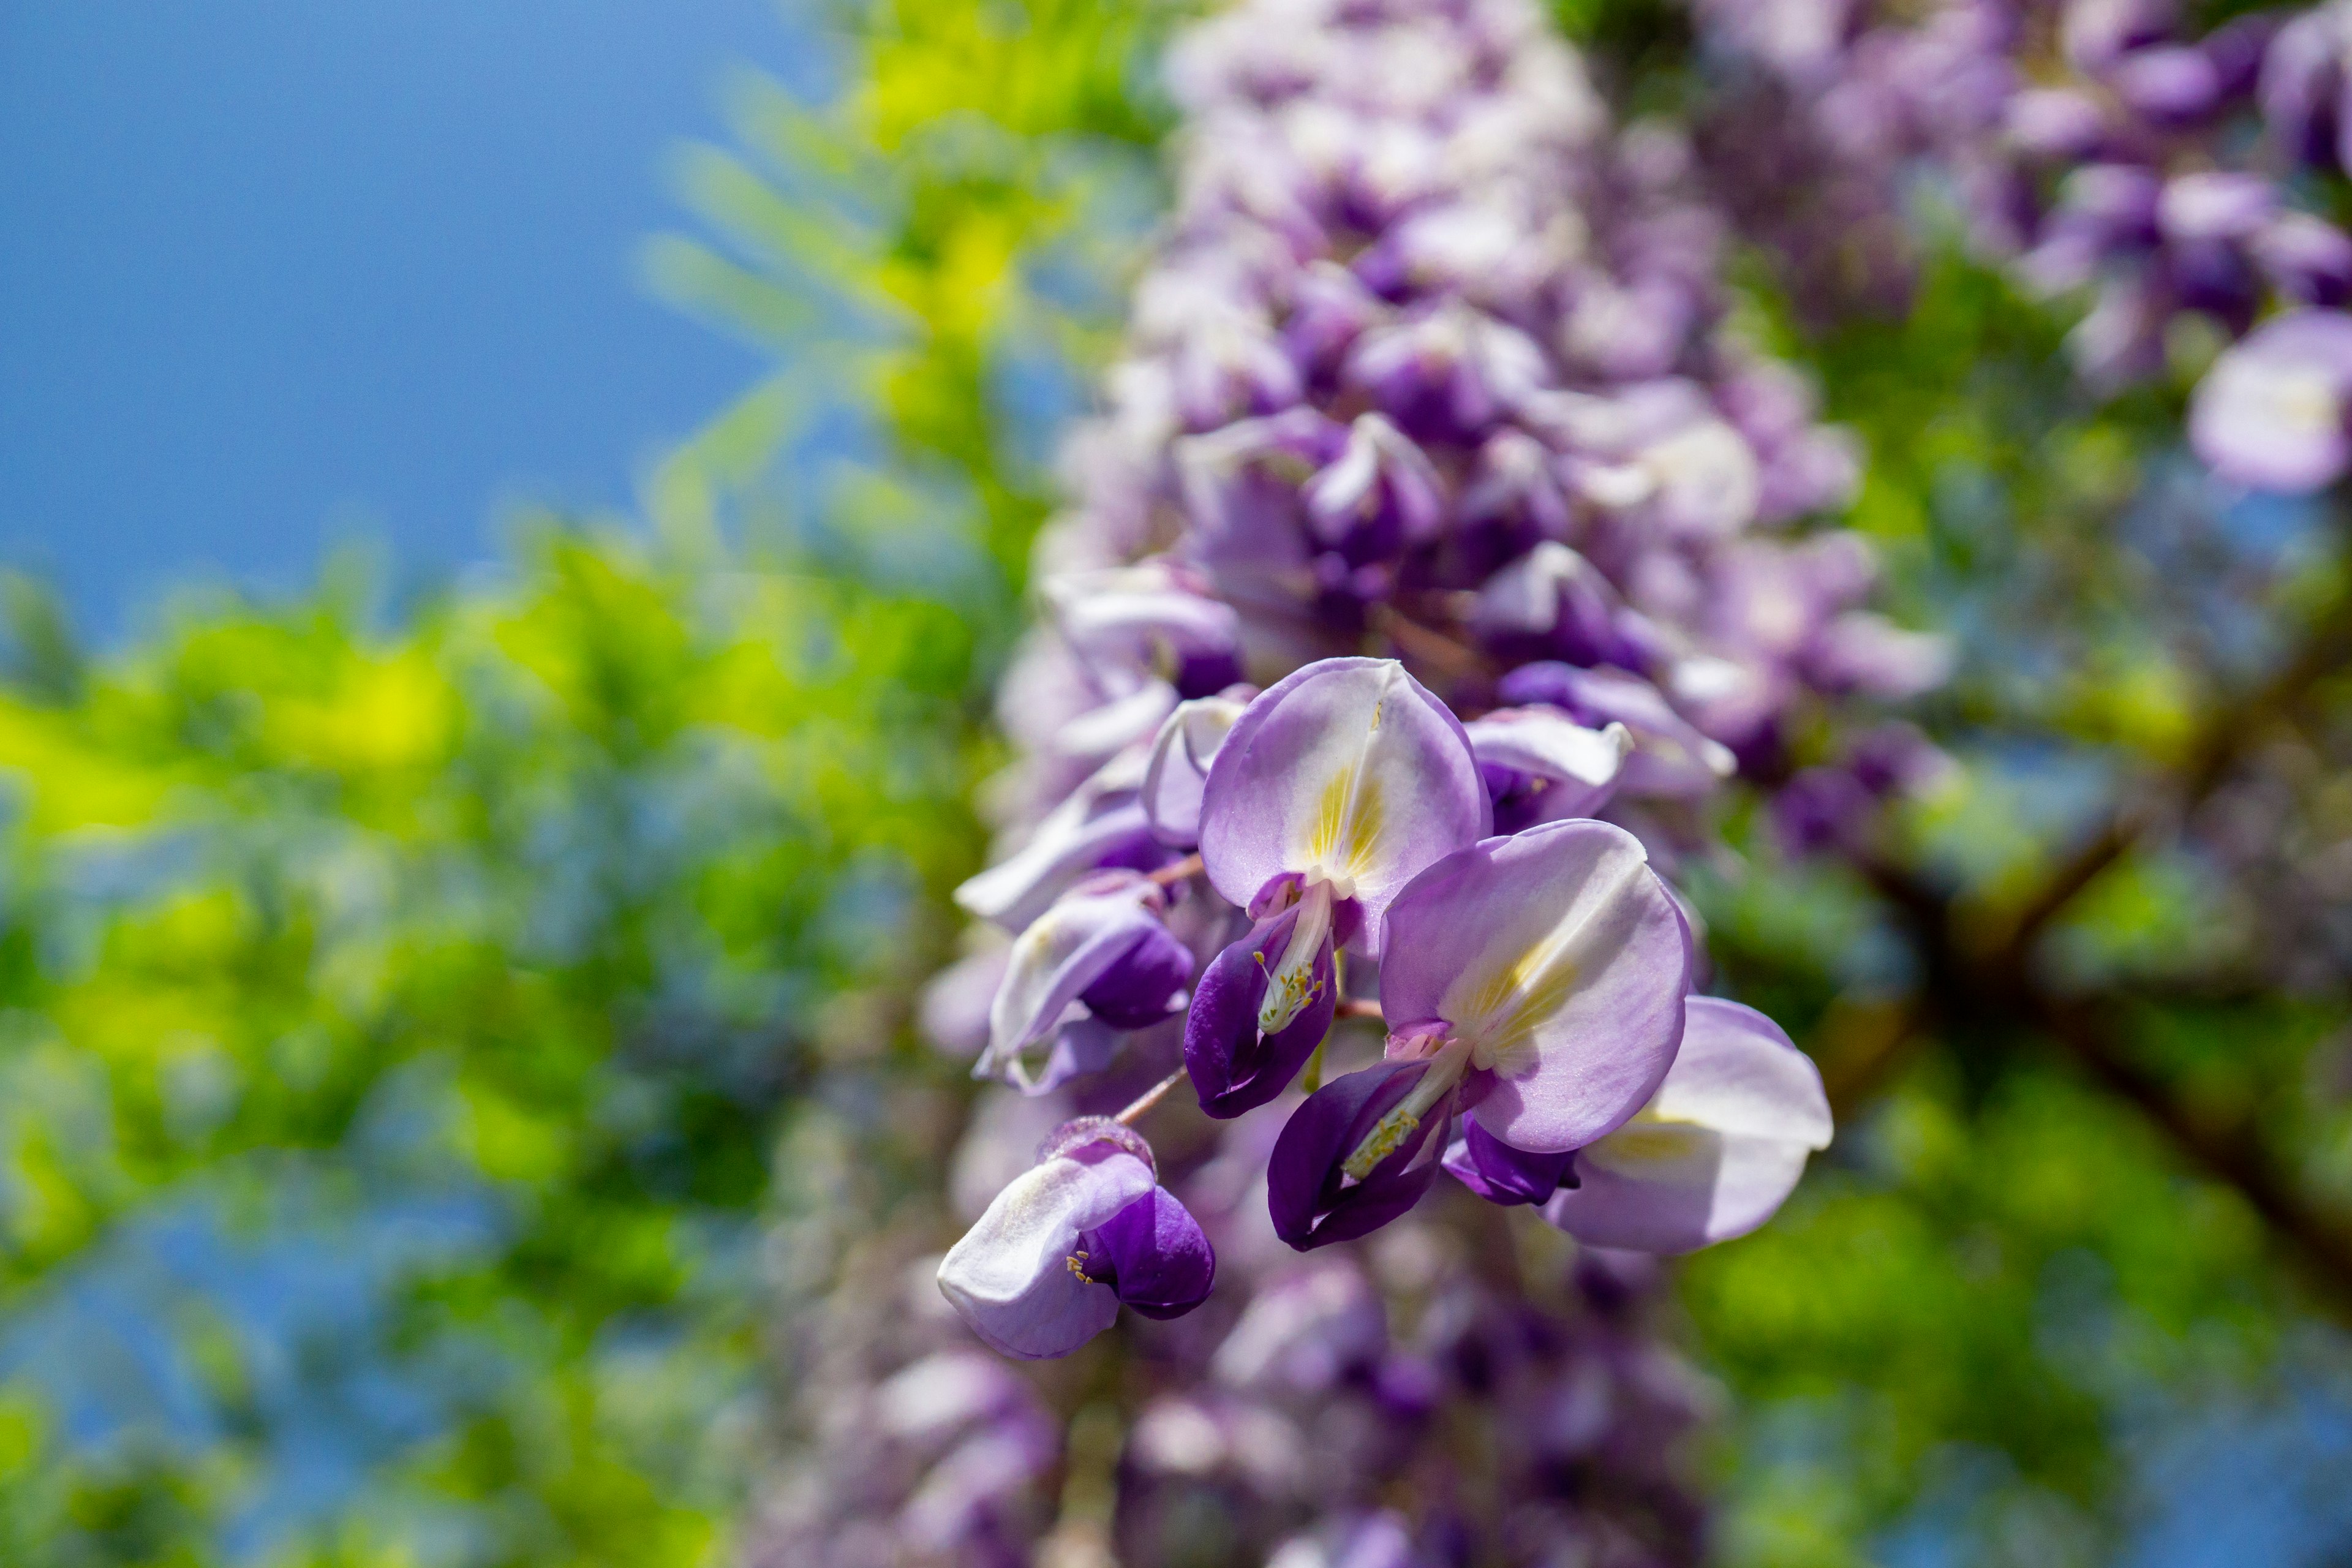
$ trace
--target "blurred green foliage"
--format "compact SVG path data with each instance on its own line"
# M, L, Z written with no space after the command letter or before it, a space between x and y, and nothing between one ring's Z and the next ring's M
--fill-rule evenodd
M891 1049L914 983L940 962L945 891L977 862L970 787L992 754L981 731L993 660L1011 638L1062 367L1091 357L1118 317L1118 263L1153 204L1157 110L1133 88L1155 16L1112 6L931 1L826 19L844 86L823 106L749 79L735 93L743 153L697 152L683 182L721 246L668 237L648 251L656 285L773 348L781 368L651 476L646 533L547 521L532 525L503 577L384 616L357 557L294 605L195 604L126 654L87 659L37 587L11 581L0 752L6 803L0 995L0 1562L52 1564L683 1564L721 1561L758 1453L763 1213L780 1118L820 1063Z

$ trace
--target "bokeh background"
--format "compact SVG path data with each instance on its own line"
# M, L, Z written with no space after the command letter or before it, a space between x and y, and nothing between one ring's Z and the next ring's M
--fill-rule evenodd
M1124 289L1166 199L1157 51L1176 10L1115 0L925 0L824 10L730 0L154 5L10 0L0 10L0 542L9 573L0 714L0 1562L33 1564L684 1565L729 1561L776 1468L781 1331L825 1233L935 1175L933 1132L884 1081L961 1092L914 1036L906 999L951 951L945 895L983 853L971 790L1000 759L987 694L1020 622L1028 541L1050 506L1055 438L1117 339ZM1869 1044L1906 972L1882 893L1853 869L1781 860L1755 823L1731 822L1749 872L1700 887L1721 962L1825 1061L1844 1131L1776 1226L1683 1269L1677 1335L1724 1395L1706 1455L1727 1563L1916 1565L2352 1563L2352 1382L2341 1289L2195 1142L2244 1136L2319 1215L2352 1213L2352 1037L2331 947L2300 984L2214 984L2262 923L2196 854L2158 846L2124 858L2053 933L2066 973L2139 984L2128 1006L2188 1132L2060 1053L1959 1018L1882 1061ZM1807 326L1759 261L1746 307L1871 454L1853 521L1880 543L1905 619L1956 637L1962 676L1927 716L1965 770L1908 831L1966 894L2033 884L2134 771L2192 751L2214 696L2278 659L2293 610L2328 590L2324 507L2218 495L2180 446L2181 386L2095 401L2063 363L2064 310L2027 300L1956 241L1932 247L1906 309L1829 331ZM1675 10L1573 0L1558 10L1630 103L1673 107L1689 46ZM2284 774L2316 805L2243 804L2252 843L2319 858L2351 823L2321 722Z

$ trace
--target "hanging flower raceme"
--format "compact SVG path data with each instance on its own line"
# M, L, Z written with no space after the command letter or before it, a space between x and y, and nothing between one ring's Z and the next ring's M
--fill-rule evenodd
M1690 146L1659 125L1615 132L1576 59L1523 0L1249 0L1192 29L1174 53L1176 95L1191 119L1167 248L1138 289L1127 356L1109 373L1106 412L1071 443L1072 505L1039 539L1039 617L999 696L1018 760L983 797L1001 828L999 860L960 889L960 903L1011 937L957 971L957 984L1002 964L977 1069L1061 1108L1108 1111L1160 1075L1171 1081L1019 1177L949 1257L941 1284L982 1338L1024 1355L1061 1353L1108 1324L1120 1300L1158 1313L1191 1305L1135 1247L1185 1232L1180 1207L1110 1226L1149 1191L1181 1193L1251 1247L1320 1249L1398 1220L1450 1170L1475 1192L1619 1245L1674 1250L1741 1228L1776 1205L1823 1128L1725 1090L1714 1015L1694 999L1691 927L1659 871L1706 842L1708 805L1738 773L1808 784L1782 816L1831 843L1902 787L1825 789L1852 773L1833 705L1905 696L1941 675L1940 648L1868 613L1873 567L1858 538L1804 520L1842 501L1856 477L1851 443L1818 424L1803 381L1732 334L1717 272L1727 226L1699 196ZM1178 1166L1164 1188L1124 1130L1165 1091L1229 1129L1210 1170ZM1264 1175L1263 1217L1233 1206Z

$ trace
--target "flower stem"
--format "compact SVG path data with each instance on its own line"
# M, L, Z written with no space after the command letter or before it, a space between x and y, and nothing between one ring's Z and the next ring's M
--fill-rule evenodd
M1148 874L1148 880L1158 886L1165 887L1187 879L1202 871L1204 866L1202 857L1196 853L1161 867Z
M1114 1119L1118 1124L1131 1126L1158 1105L1175 1086L1186 1077L1186 1069L1181 1067L1137 1099L1116 1115Z

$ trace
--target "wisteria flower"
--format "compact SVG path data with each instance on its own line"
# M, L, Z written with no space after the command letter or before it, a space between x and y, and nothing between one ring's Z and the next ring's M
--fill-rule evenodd
M1328 1028L1337 999L1338 949L1360 937L1368 957L1379 957L1378 920L1400 889L1427 865L1489 831L1492 814L1475 758L1454 715L1393 661L1343 658L1308 665L1260 696L1234 725L1212 767L1204 793L1200 837L1203 868L1215 889L1258 923L1218 956L1202 977L1186 1027L1184 1057L1204 1109L1220 1117L1238 1114L1281 1093Z
M1221 746L1255 692L1248 686L1236 686L1219 695L1194 699L1180 704L1162 725L1151 750L1139 792L1148 827L1160 841L1178 849L1196 847L1208 773Z
M2317 310L2294 312L2269 322L2220 356L2196 390L2189 418L2189 438L2196 451L2222 476L2255 489L2292 493L2309 492L2331 483L2352 467L2352 431L2347 431L2347 400L2352 400L2352 315Z
M1079 1073L1103 1067L1120 1033L1159 1023L1182 1005L1194 965L1192 953L1164 922L1166 896L1150 879L1129 869L1091 874L1068 890L1015 939L989 1012L989 1043L973 1068L975 1077L1001 1077L1027 1094L1044 1093Z
M1543 821L1592 816L1616 791L1633 745L1631 731L1615 721L1600 729L1586 728L1557 710L1540 706L1522 709L1498 709L1467 723L1465 728L1488 788L1498 830L1509 834Z
M1580 1150L1576 1156L1577 1186L1552 1195L1543 1213L1551 1223L1589 1244L1666 1253L1683 1252L1748 1233L1770 1217L1795 1187L1811 1152L1827 1147L1833 1134L1830 1110L1818 1070L1771 1020L1750 1008L1718 998L1689 997L1681 1048L1656 1095L1634 1118Z
M1269 1164L1269 1206L1278 1236L1301 1250L1363 1234L1410 1209L1435 1180L1456 1106L1473 1104L1480 1132L1533 1154L1570 1154L1639 1111L1667 1072L1681 1036L1692 961L1688 927L1632 835L1598 821L1565 821L1482 842L1439 861L1401 893L1387 911L1381 999L1391 1030L1386 1061L1337 1079L1313 1093L1284 1129Z
M1166 1319L1188 1313L1210 1294L1216 1267L1213 1252L1198 1225L1177 1199L1158 1184L1153 1153L1140 1135L1108 1118L1082 1118L1064 1125L1041 1146L1037 1164L1005 1187L940 1264L939 1287L968 1326L990 1347L1023 1360L1065 1356L1111 1325L1122 1303L1149 1317Z

